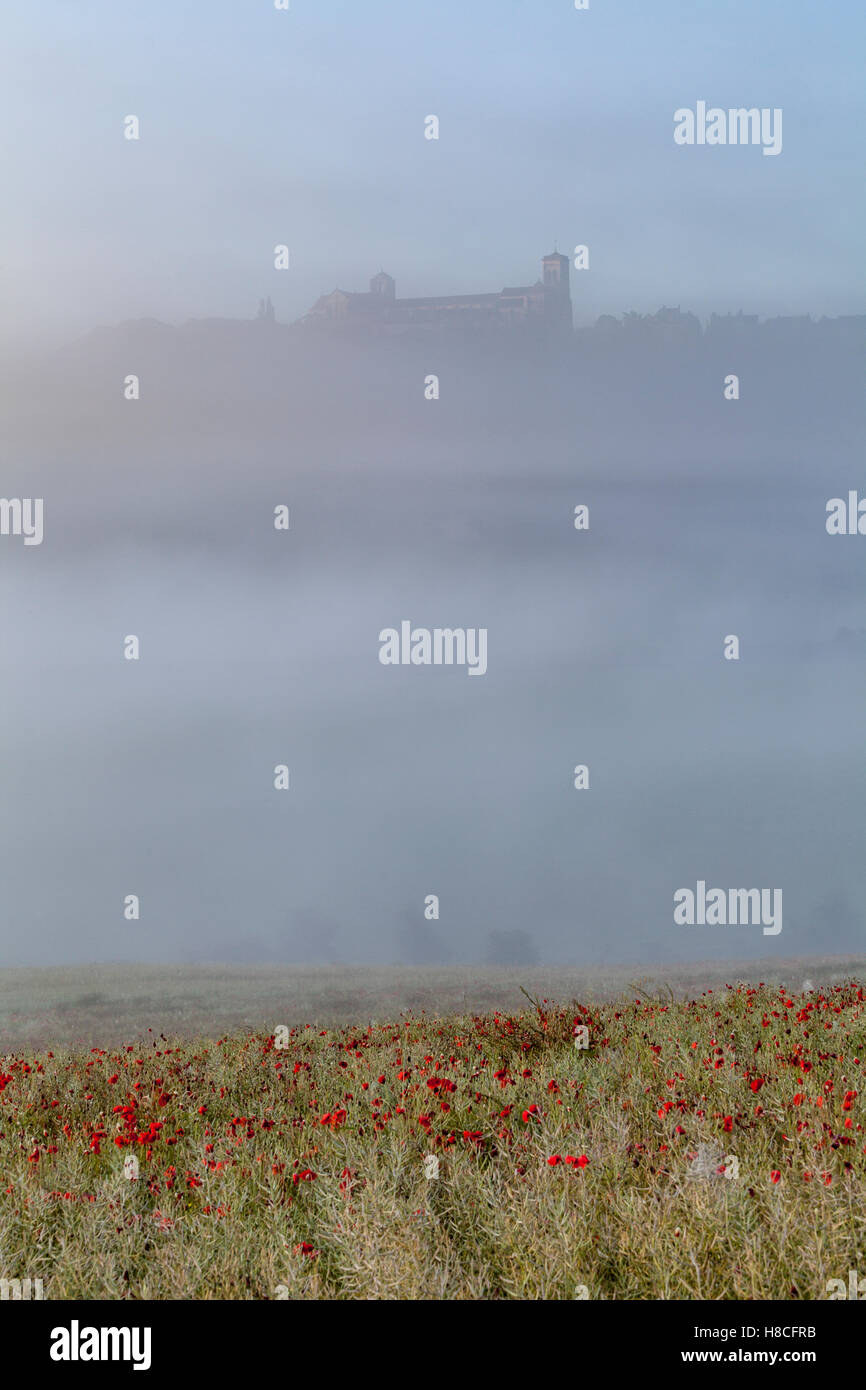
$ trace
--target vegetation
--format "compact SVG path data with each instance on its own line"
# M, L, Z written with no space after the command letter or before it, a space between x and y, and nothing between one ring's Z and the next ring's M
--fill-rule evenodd
M609 1004L531 1002L522 1012L421 1016L333 1029L304 1026L190 1041L165 1039L86 1050L17 1051L0 1061L0 1276L43 1280L45 1298L416 1299L822 1299L831 1280L866 1271L866 1142L861 1121L866 1024L863 987L853 981L803 994L742 984L684 1001L635 992Z

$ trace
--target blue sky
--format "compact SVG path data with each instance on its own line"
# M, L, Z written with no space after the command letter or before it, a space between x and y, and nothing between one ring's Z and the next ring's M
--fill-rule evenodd
M402 294L464 292L535 280L543 252L589 244L591 270L571 277L578 322L591 322L600 313L678 304L700 314L737 309L762 313L864 313L862 156L864 9L848 0L825 4L794 0L592 0L589 12L576 12L570 0L367 0L293 0L289 13L274 11L271 0L158 0L131 7L112 0L48 0L38 5L18 0L4 17L0 77L2 212L0 216L0 282L4 333L66 334L128 317L250 316L261 294L271 293L280 319L295 319L324 289L361 288L380 266L391 271ZM779 158L763 157L759 148L682 148L673 144L673 111L701 99L711 105L783 108L784 148ZM272 269L272 247L287 242L293 266L283 274ZM123 140L122 119L131 112L141 118L140 142ZM440 117L440 141L423 139L424 116Z

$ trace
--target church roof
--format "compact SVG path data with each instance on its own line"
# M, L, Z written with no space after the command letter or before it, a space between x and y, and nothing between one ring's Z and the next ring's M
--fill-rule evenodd
M470 304L487 302L494 303L500 297L498 292L489 293L462 295L452 295L418 298L399 298L396 303L400 306L412 307L437 306L462 303Z
M404 298L397 297L394 279L382 268L370 281L370 291L348 291L338 287L318 299L307 317L360 321L401 322L401 309L411 316L412 311L420 311L419 319L423 320L423 310L483 310L482 318L489 319L498 309L510 315L512 309L526 313L531 309L533 316L547 303L546 295L551 287L538 278L532 285L507 286L498 291L478 293ZM569 257L555 250L543 258L544 262L568 267ZM565 273L560 288L567 292L569 278ZM462 320L468 316L464 312L446 316ZM383 293L380 280L390 286L388 293Z

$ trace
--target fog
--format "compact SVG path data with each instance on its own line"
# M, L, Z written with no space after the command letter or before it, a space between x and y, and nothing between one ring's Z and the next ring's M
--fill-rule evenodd
M587 243L592 264L574 296L577 322L591 325L599 315L680 303L702 316L739 308L762 315L866 312L863 275L862 66L866 13L857 0L744 0L593 3L582 13L568 0L441 0L429 7L392 0L295 0L281 13L271 0L118 5L115 0L46 0L6 7L0 56L3 200L0 343L65 342L95 326L152 314L178 322L213 314L246 317L261 294L272 293L279 320L292 322L333 285L360 289L381 266L396 277L400 295L470 293L525 281L558 235L561 250ZM674 111L700 101L784 111L784 149L770 159L755 148L681 148L674 143ZM274 270L273 246L290 246L291 269ZM439 140L423 135L428 112L441 120ZM124 138L128 113L140 120L140 139Z
M44 497L44 542L0 541L2 587L4 964L60 964L93 960L216 961L478 962L489 958L492 933L511 932L514 957L582 964L839 953L862 948L865 625L861 536L828 536L825 503L857 486L862 444L862 324L761 327L736 348L710 334L685 345L583 336L568 344L419 335L371 343L257 323L133 324L99 332L7 373L2 412L6 497ZM487 628L487 672L474 678L461 666L381 665L379 632L406 621L419 628ZM784 927L676 925L672 894L701 880L709 887L782 889ZM741 400L725 401L722 380L739 372ZM140 374L141 400L123 399L127 373ZM290 507L289 530L274 530L277 505ZM740 660L724 659L727 635L739 636ZM124 659L127 635L140 638L140 660ZM440 399L424 399L428 374L439 375ZM128 894L140 898L139 920L123 916ZM589 529L574 529L577 505L589 507ZM589 788L574 789L576 765L587 765ZM279 764L289 767L289 790L273 786ZM439 919L425 919L425 899L436 894Z

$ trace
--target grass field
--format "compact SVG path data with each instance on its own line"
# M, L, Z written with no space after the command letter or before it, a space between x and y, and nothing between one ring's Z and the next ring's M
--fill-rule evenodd
M310 1024L322 1027L396 1018L403 1010L444 1014L519 1008L525 1004L522 988L539 997L604 1002L631 991L634 984L683 999L744 979L801 989L808 983L827 985L866 975L866 957L815 956L807 958L695 963L687 966L515 967L320 966L164 966L113 964L50 968L0 969L0 1054L22 1046L72 1045L99 1046L145 1039L154 1033L189 1038L242 1030L269 1031L279 1024Z
M558 971L555 1005L517 995L523 1006L380 1016L387 989L410 989L394 975L366 998L379 1021L357 999L354 1025L326 1028L323 1013L350 1006L335 995L295 1020L295 1003L268 994L275 972L252 972L263 994L239 1007L271 1016L260 1032L203 1027L201 1036L157 1036L69 1049L61 1044L7 1048L0 1067L0 1277L42 1279L46 1298L145 1299L824 1299L831 1280L866 1274L866 1138L862 1125L866 1011L863 987L855 981L822 985L813 960L809 993L740 984L680 1000L674 988L642 986L607 1002L567 992L573 981ZM505 994L540 972L486 972L473 988ZM146 969L138 966L129 1020L159 1022L160 1004L139 1002ZM43 980L41 1032L57 1027L59 1002ZM185 1025L208 1012L207 989L190 991ZM95 1025L73 990L71 1021L85 1033ZM107 976L96 982L90 992L110 999ZM5 999L4 1026L18 1015Z

